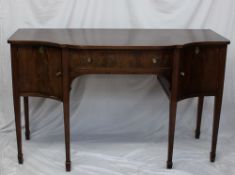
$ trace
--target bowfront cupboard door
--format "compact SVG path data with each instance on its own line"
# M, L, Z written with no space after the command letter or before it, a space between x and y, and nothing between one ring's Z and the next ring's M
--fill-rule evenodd
M61 99L62 97L62 64L61 51L59 48L43 46L19 46L17 50L18 67L19 91L21 95L44 96L52 98Z
M208 96L206 95L212 96L216 94L218 89L218 85L220 84L220 75L222 71L223 73L224 67L224 63L226 56L222 54L221 50L224 46L187 46L182 50L181 55L180 65L179 90L179 99L182 99L190 97L198 96L202 95L203 96Z

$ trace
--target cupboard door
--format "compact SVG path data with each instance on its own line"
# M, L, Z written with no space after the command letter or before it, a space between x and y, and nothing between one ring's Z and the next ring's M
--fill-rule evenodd
M180 75L179 88L179 99L201 95L213 95L216 93L219 81L219 75L221 67L219 66L225 66L222 64L220 64L221 59L226 59L220 56L220 46L187 46L183 51L181 57Z
M53 98L57 98L61 99L62 95L62 70L61 49L53 47L37 46L19 46L18 49L18 56L19 84L20 94L30 94L34 96L47 96Z

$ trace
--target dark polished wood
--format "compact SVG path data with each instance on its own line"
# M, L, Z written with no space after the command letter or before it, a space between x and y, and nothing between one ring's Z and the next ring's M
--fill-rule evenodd
M167 168L171 169L173 165L172 160L173 153L174 139L175 125L176 121L177 105L178 86L179 79L180 61L180 54L181 50L177 48L176 48L174 52L173 68L172 75L172 88L170 100L169 120L169 124L168 143L168 153Z
M62 82L63 88L63 100L64 118L64 124L65 140L66 156L66 160L65 164L66 166L66 171L70 171L71 169L70 150L70 115L69 115L70 107L69 94L70 88L69 65L69 50L65 48L63 48L62 51L62 59L63 75L62 79L63 83Z
M182 47L185 45L198 44L196 45L205 44L214 44L216 45L229 43L229 40L215 33L214 31L205 29L162 29L19 29L16 33L11 36L8 41L13 44L18 44L16 43L25 44L44 44L65 47L85 49L151 49L149 48L155 49L161 47Z
M220 66L219 59L222 46L188 46L190 47L185 47L185 49L183 53L181 58L180 79L179 99L184 99L189 97L205 95L212 95L216 93L219 81L218 80L219 75L220 73L218 67Z
M62 73L61 50L58 48L39 45L35 46L27 45L20 45L18 48L17 55L19 60L19 81L20 85L19 90L21 95L24 95L24 93L28 93L41 94L48 96L55 97L62 100L62 90L61 71Z
M77 77L78 75L85 74L97 74L101 73L101 74L105 73L120 74L120 73L127 74L155 74L170 71L172 67L173 53L173 49L143 50L140 51L138 50L80 50L70 49L70 65L71 75L72 79Z
M12 63L12 76L13 94L13 98L14 106L15 118L16 134L17 142L18 156L18 160L19 164L23 164L23 160L22 145L22 141L21 124L21 118L20 107L21 109L20 102L19 88L18 75L18 66L19 60L14 58L17 58L17 47L16 47L12 45L11 47Z
M226 60L227 50L227 46L224 47L220 49L219 60L218 73L219 71L218 82L219 82L217 88L217 92L215 96L214 109L213 125L212 136L212 140L210 158L211 162L213 162L215 161L216 153L217 142L219 126L221 110L222 105L223 91L224 86L225 70Z
M198 102L197 117L196 127L195 134L195 138L198 139L200 138L201 121L203 108L204 98L205 97L201 96L199 97L198 98Z
M8 41L11 45L13 93L15 116L18 154L19 163L23 163L21 132L20 109L20 97L24 96L26 139L30 139L29 122L28 96L43 97L55 99L63 102L66 161L65 160L66 171L71 171L70 142L70 98L69 94L72 81L77 77L86 74L153 74L157 75L161 85L168 96L170 101L169 112L169 128L167 168L172 168L173 149L177 107L177 103L181 100L193 97L199 97L197 117L197 125L194 137L199 138L202 112L203 108L203 100L205 96L215 96L215 101L212 138L211 155L211 161L215 160L220 116L222 101L227 44L231 43L225 38L216 33L211 30L195 29L101 29L19 29L16 33L11 36Z
M29 110L28 97L24 97L24 105L25 119L25 136L26 140L30 140L30 136L29 121Z

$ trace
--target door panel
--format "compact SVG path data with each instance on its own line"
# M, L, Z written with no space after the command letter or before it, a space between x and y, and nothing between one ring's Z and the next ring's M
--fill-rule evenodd
M18 48L19 70L19 85L21 93L35 93L35 95L44 95L54 97L61 98L62 75L61 70L62 72L61 61L61 50L57 48L53 47L35 46L21 46Z
M184 98L192 96L196 96L200 94L215 94L218 86L218 82L220 65L220 47L216 46L189 46L185 48L184 49L181 56L180 74L179 89L179 98Z

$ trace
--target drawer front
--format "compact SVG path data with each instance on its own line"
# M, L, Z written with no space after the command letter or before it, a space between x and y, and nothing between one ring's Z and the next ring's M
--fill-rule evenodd
M19 87L21 93L29 93L37 95L42 95L54 97L61 99L61 92L62 80L61 73L62 69L61 62L61 53L60 49L54 47L34 46L19 46L17 55L19 70Z
M219 64L224 62L224 61L225 57L221 56L220 52L221 46L190 46L185 48L184 49L181 58L180 79L179 83L180 98L185 98L189 96L196 96L202 94L215 94L218 87L220 71L224 69L224 64Z
M173 52L169 50L161 50L155 51L151 50L139 51L117 50L113 50L109 51L105 50L70 50L70 69L72 73L76 73L84 71L92 71L92 73L150 73L155 73L161 69L169 69L171 68Z

